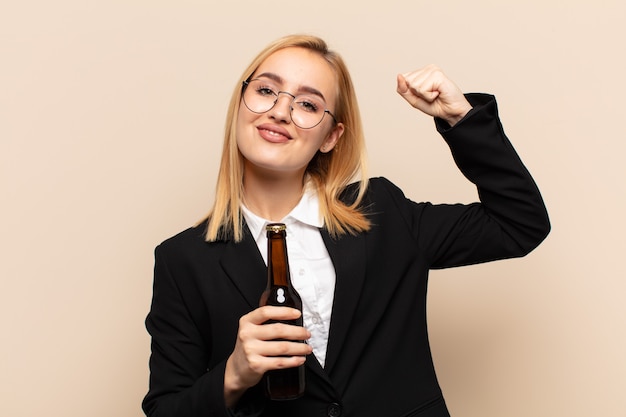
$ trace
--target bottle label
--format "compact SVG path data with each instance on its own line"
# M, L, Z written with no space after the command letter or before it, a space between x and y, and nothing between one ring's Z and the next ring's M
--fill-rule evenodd
M285 291L283 288L279 288L277 291L277 295L276 300L278 303L282 304L284 303L286 299L285 295Z

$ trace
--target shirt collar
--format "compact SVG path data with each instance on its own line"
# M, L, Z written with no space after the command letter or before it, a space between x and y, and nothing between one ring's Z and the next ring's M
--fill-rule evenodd
M281 221L287 225L299 222L313 227L320 228L324 226L324 221L321 215L319 205L319 199L315 188L309 183L305 188L303 195L298 203ZM271 222L257 215L251 211L242 203L242 208L243 214L252 235L257 242L264 236L265 230L265 226Z

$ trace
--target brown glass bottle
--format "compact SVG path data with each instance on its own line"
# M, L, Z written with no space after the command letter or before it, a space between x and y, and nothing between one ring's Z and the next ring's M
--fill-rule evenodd
M286 243L286 226L280 222L266 225L268 244L268 277L267 286L260 299L260 306L270 305L277 306L285 306L295 308L302 312L302 302L300 297L291 282ZM264 382L266 394L271 400L285 400L299 398L304 392L305 381L304 364L299 367L268 371L264 376ZM282 322L289 324L303 326L302 316L296 320Z

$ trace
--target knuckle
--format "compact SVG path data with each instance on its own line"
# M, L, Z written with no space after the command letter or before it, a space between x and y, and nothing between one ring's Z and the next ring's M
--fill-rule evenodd
M290 365L288 359L289 358L278 358L276 362L276 367L280 369L288 368Z
M242 346L242 350L244 355L247 359L249 362L251 357L252 359L254 352L254 350L250 344L245 344Z
M291 343L289 342L280 342L277 346L277 353L281 356L291 353Z
M264 306L256 310L259 316L260 322L265 322L271 318L271 308L268 306Z
M264 371L262 364L262 362L256 358L251 358L248 363L249 368L254 372L257 373L263 373Z
M246 327L240 327L239 330L239 339L243 341L249 339L250 337L250 330Z

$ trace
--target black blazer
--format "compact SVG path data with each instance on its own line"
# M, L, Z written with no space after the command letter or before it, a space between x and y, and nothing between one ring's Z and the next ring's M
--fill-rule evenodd
M467 95L475 108L457 125L447 129L443 121L437 120L437 127L449 144L458 167L468 179L477 185L481 202L468 205L436 205L412 202L393 184L382 178L372 179L363 205L372 223L371 231L333 240L323 228L322 235L336 270L336 285L325 369L311 355L306 359L306 395L298 400L276 402L265 400L258 387L248 390L235 410L226 410L223 397L223 379L225 362L233 350L240 317L255 308L266 283L265 264L247 228L242 242L222 241L207 243L203 238L205 225L189 229L159 245L155 252L155 272L152 307L145 323L152 338L150 389L142 405L148 416L202 416L255 415L270 416L441 417L449 415L437 382L428 341L426 322L426 299L428 271L432 268L442 268L526 255L544 239L550 228L546 211L537 187L504 134L498 118L495 98L485 95ZM342 197L348 202L354 197L354 188L349 187Z

